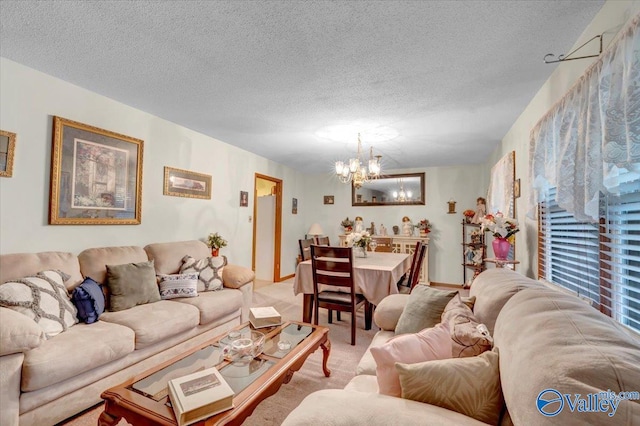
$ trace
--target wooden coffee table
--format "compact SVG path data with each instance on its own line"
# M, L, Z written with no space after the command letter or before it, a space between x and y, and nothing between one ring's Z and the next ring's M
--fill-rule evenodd
M263 354L248 363L233 363L223 359L221 345L227 338L227 333L203 344L102 393L101 397L105 400L105 408L98 421L99 426L116 425L122 418L134 425L177 425L176 420L167 395L166 384L168 380L186 375L205 368L216 366L226 380L235 391L234 408L197 423L197 425L239 425L251 414L261 401L276 393L283 383L288 383L295 372L300 369L308 357L320 347L323 351L323 372L326 377L330 377L330 370L326 368L331 346L328 337L328 328L305 323L291 321L278 326L258 329L266 335ZM247 323L234 328L242 333L251 331L251 324ZM288 351L277 345L281 341L287 341L292 345Z

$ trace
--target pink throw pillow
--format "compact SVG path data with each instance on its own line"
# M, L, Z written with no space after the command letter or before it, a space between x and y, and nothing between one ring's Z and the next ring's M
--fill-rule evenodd
M372 347L370 350L377 364L376 372L379 389L379 393L398 397L402 396L399 376L395 367L396 362L409 364L434 360L447 359L452 357L452 342L447 324L439 324L434 327L426 329L414 334L405 334L394 337L379 347Z

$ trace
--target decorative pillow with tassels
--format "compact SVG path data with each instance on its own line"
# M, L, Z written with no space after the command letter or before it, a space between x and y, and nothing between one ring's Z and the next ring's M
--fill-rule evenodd
M77 310L70 300L69 295L63 283L71 277L62 271L54 270L47 270L24 278L10 281L0 285L0 305L23 314L34 320L43 330L48 339L68 329L78 322L77 317Z
M198 286L197 291L200 292L221 290L223 287L223 281L222 276L224 268L227 264L227 260L226 256L209 257L197 260L187 254L182 260L182 265L180 269L180 274L194 272L198 273Z

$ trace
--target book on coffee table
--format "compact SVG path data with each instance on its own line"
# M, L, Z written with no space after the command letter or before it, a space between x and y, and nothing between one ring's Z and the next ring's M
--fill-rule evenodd
M234 392L221 375L216 368L211 368L168 381L168 390L171 403L179 426L188 425L227 410L233 408L233 402Z
M250 308L249 321L255 329L259 328L275 326L282 324L282 320L281 316L275 308L271 307L256 307L254 308Z

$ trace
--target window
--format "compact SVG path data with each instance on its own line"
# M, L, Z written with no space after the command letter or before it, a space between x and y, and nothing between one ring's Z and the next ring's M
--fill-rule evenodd
M600 202L601 217L600 224L587 223L578 221L555 202L556 194L555 188L549 191L539 206L539 277L568 289L582 298L589 299L594 307L633 329L640 331L640 181L635 173L628 173L627 181L620 186L620 194L602 196Z

